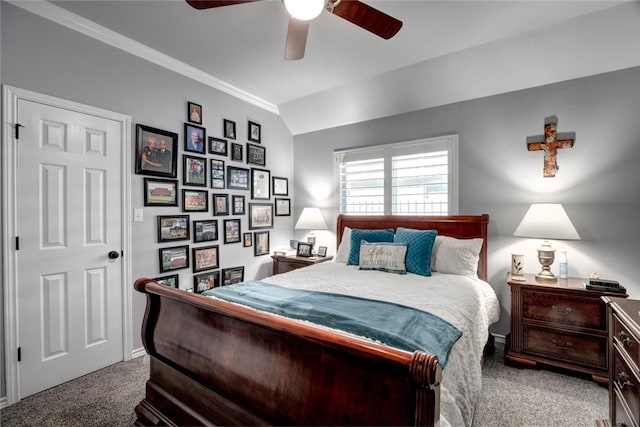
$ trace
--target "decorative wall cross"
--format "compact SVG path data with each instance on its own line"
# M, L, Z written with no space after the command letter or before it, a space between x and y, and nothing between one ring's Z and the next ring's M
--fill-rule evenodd
M544 142L536 141L527 142L527 151L538 151L542 150L544 153L544 160L543 177L554 177L559 168L557 164L557 149L570 148L574 146L574 138L557 139L557 117L552 116L546 119L545 118L544 138Z

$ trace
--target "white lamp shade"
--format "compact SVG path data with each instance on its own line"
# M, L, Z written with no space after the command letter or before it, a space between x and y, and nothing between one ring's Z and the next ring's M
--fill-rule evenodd
M308 208L304 208L295 226L295 229L319 230L323 230L327 229L327 225L323 217L319 208Z
M579 235L561 204L542 203L540 204L532 204L515 231L514 236L522 237L561 240L581 240Z
M294 18L305 21L313 19L320 15L325 6L325 0L284 0L285 7L289 14Z

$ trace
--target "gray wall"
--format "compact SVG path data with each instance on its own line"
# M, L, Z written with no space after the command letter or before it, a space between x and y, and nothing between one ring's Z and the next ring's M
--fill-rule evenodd
M640 250L639 246L640 178L640 67L621 71L469 101L298 136L294 138L296 216L302 206L311 205L324 208L323 213L328 222L333 218L333 175L332 152L337 149L411 140L452 133L459 133L459 198L460 214L489 214L489 280L501 301L502 308L501 319L491 330L499 335L509 332L510 295L505 280L512 252L524 252L526 272L536 273L539 269L535 250L540 241L512 237L513 232L530 204L536 202L562 203L583 240L577 241L552 242L555 248L568 251L570 277L586 277L595 271L603 278L619 280L633 298L640 298ZM558 132L576 132L574 148L558 150L559 172L555 178L542 178L543 156L541 152L527 152L526 137L542 135L545 116L558 116ZM319 244L328 244L335 252L335 235L325 231ZM558 272L555 264L551 271Z
M9 85L130 115L132 119L132 159L134 158L135 124L143 124L179 133L180 148L183 143L183 124L186 119L187 102L192 101L203 105L203 124L210 136L222 137L222 119L226 118L236 121L238 138L237 142L246 143L247 119L262 124L262 143L267 149L267 168L276 176L293 178L292 136L278 116L129 54L2 2L1 7L2 84ZM157 208L145 207L144 222L132 222L131 227L133 244L131 258L133 278L159 276L156 236L156 216L181 213L179 208ZM244 248L241 243L224 245L221 237L219 241L221 268L244 264L246 279L261 278L271 274L271 258L267 256L254 257L252 248ZM293 227L293 217L277 217L270 233L271 248L288 245ZM144 309L144 297L132 289L133 299L133 315L132 332L134 349L141 347L140 327ZM143 208L143 175L132 175L132 208ZM191 270L178 270L182 287L192 287ZM0 369L0 394L4 397L4 369ZM192 219L212 218L211 214L191 214ZM241 217L243 232L248 231L247 216ZM246 202L250 201L249 192L225 191L230 194L246 194ZM181 156L178 156L178 177L182 177Z

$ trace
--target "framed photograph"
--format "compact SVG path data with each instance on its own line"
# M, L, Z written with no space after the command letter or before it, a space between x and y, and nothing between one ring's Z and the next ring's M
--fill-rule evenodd
M193 242L196 243L218 240L218 220L200 220L196 221L193 221Z
M192 248L193 262L193 273L217 268L219 267L219 260L218 245L212 245L212 246Z
M257 123L250 121L248 121L248 131L247 129L248 140L251 141L259 143L261 142L261 125Z
M182 192L183 212L204 212L208 211L208 192L201 190L193 190L183 189Z
M249 190L249 169L232 166L227 166L227 188L232 189Z
M235 140L236 138L236 123L233 121L227 119L223 119L224 138L225 137L226 138Z
M224 236L224 244L231 243L237 243L241 241L241 219L225 219L224 222L225 235Z
M144 178L144 206L178 206L177 190L178 180L165 180L149 178Z
M247 164L252 164L260 166L266 166L266 150L265 146L248 143L246 144L247 150Z
M183 155L183 185L196 186L206 186L206 158L191 156L187 155Z
M193 282L193 289L194 293L200 294L205 291L216 287L220 286L220 270L215 270L217 271L212 271L193 275L194 284Z
M208 149L209 153L217 155L226 156L228 155L228 142L223 139L212 137L208 137L208 144L209 142Z
M202 123L202 106L198 104L192 102L188 102L188 121L201 125Z
M320 257L326 257L327 251L327 247L325 246L319 246L318 248L317 255Z
M290 199L280 198L275 198L275 216L290 216L291 214L290 203Z
M150 175L171 178L177 178L177 162L178 140L178 134L171 132L139 124L136 124L136 174Z
M168 247L159 249L159 259L160 271L161 273L190 267L189 266L189 245L184 245L182 246Z
M232 198L232 214L235 215L243 215L246 213L245 210L245 196L241 195L233 195Z
M278 177L272 177L272 194L275 196L279 195L282 196L288 196L288 178Z
M153 280L160 284L175 288L179 288L179 277L178 273L173 275L169 275L155 278Z
M254 232L254 242L255 240L254 249L254 256L268 255L270 251L269 242L269 231L261 231L257 232Z
M270 193L270 184L271 182L270 171L262 169L255 168L251 168L251 195L252 199L258 199L269 200L271 196Z
M227 268L222 270L222 274L221 285L224 286L244 282L244 266L238 266L236 267Z
M231 160L243 162L243 147L241 144L235 143L231 143Z
M225 161L216 159L211 159L210 168L211 182L210 187L216 189L225 189Z
M172 216L157 216L157 234L159 243L181 240L187 240L190 238L189 215L176 215Z
M250 232L245 232L247 233L243 233L243 246L246 247L251 247L253 242L252 237L252 233Z
M273 226L273 204L267 203L249 203L249 230L272 228Z
M296 255L300 257L311 257L312 255L312 245L308 243L303 242L299 242Z
M197 126L189 123L185 123L184 126L184 150L201 154L205 154L206 129L200 126Z
M220 216L229 215L228 196L227 194L213 194L213 216Z

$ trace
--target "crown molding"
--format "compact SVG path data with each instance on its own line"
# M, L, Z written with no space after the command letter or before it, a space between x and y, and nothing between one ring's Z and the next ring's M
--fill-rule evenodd
M265 110L279 115L279 110L277 106L265 100L238 88L205 72L114 31L44 0L37 1L5 0L10 4L107 44L199 82L228 94Z

